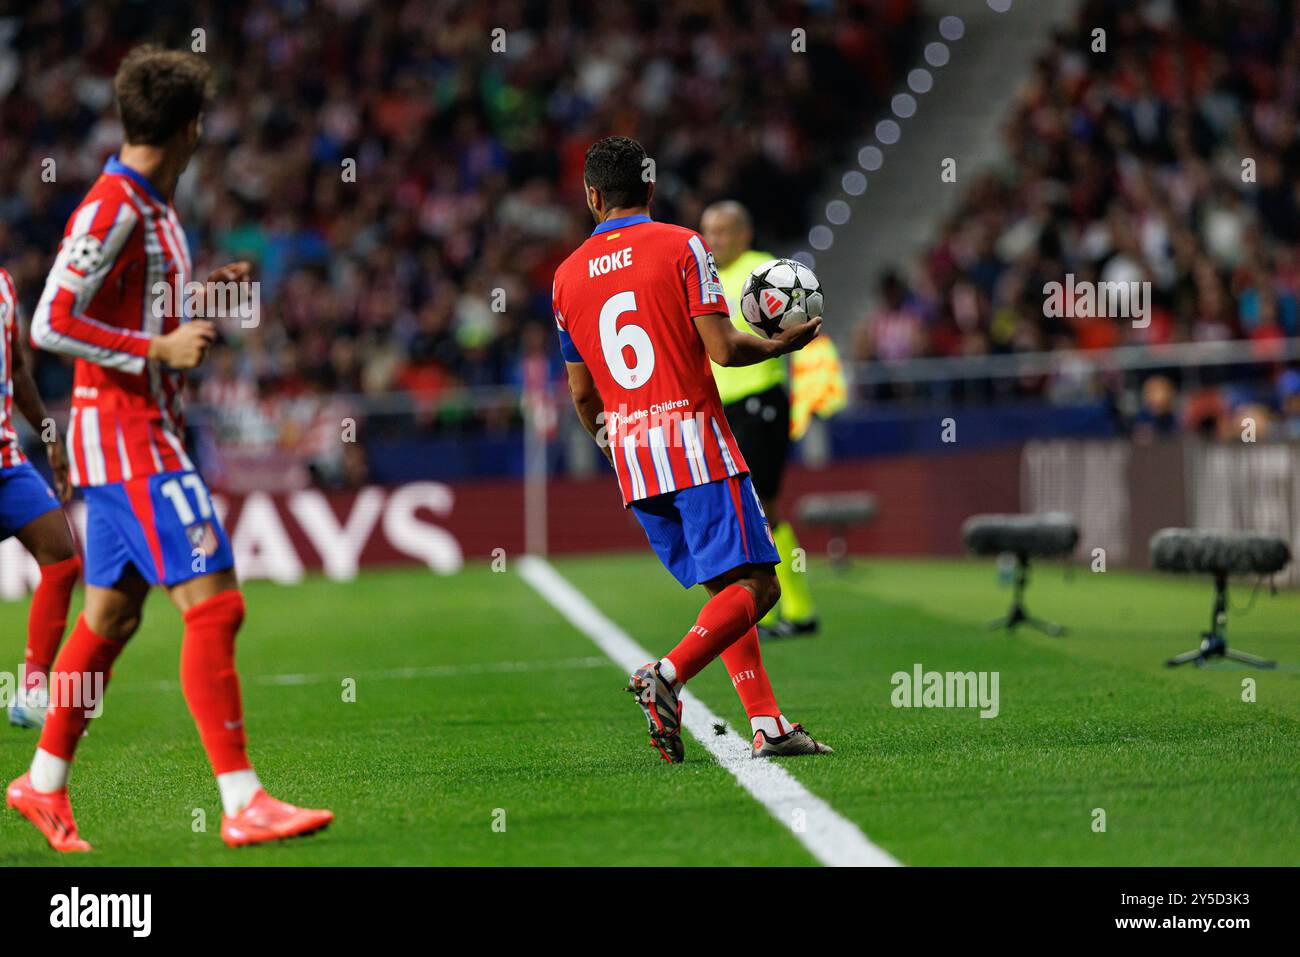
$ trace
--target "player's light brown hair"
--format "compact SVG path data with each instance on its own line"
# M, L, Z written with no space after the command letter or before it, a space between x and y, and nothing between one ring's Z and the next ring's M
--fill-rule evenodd
M201 114L209 91L210 69L200 58L190 53L168 50L149 44L132 49L119 66L113 83L126 142L133 144L161 146Z

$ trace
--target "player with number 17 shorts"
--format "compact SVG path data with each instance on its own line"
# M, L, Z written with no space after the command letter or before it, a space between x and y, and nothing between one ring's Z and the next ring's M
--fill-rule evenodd
M184 311L189 295L172 297L159 290L190 290L191 251L171 197L198 144L209 83L207 67L199 56L144 45L128 52L113 81L125 140L71 216L32 323L32 345L76 358L68 442L71 478L86 500L85 608L53 666L51 686L88 689L79 699L52 700L30 769L10 784L5 797L59 851L89 851L74 821L68 790L71 765L89 719L96 715L113 664L139 626L149 588L163 587L184 620L180 667L182 691L216 778L224 812L220 834L228 845L239 846L312 833L330 824L331 812L293 807L268 795L249 761L234 643L246 612L231 549L206 487L185 448L182 395L187 371L200 365L217 333L213 323ZM252 269L246 262L216 269L207 282L243 285ZM165 304L181 299L180 311Z

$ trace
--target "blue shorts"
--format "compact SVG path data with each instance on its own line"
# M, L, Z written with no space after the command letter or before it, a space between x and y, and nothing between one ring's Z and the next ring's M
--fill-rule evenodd
M81 489L86 503L85 583L106 588L116 585L130 562L149 584L176 585L205 574L230 569L234 563L231 545L214 511L206 485L197 472L173 471Z
M631 503L631 507L660 560L685 588L708 581L734 568L751 563L779 563L780 559L762 506L747 474L655 496Z
M6 539L34 520L51 511L59 508L60 504L55 494L38 470L29 462L23 462L15 466L0 469L0 540Z

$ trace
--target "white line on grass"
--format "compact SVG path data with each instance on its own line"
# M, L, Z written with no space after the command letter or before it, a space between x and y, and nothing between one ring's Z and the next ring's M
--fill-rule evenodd
M784 826L823 864L834 866L899 866L900 862L869 840L856 825L839 815L825 801L810 792L779 763L750 758L750 744L730 729L718 736L713 729L724 722L686 688L682 693L684 726L745 789ZM608 618L544 559L527 555L518 561L521 577L569 621L628 673L655 658Z

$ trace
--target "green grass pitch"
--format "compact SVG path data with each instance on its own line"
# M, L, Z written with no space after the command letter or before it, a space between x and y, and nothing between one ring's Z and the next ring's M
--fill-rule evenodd
M84 864L809 865L814 858L690 738L684 766L659 763L619 671L514 573L475 564L454 578L407 570L369 573L350 586L313 578L296 589L251 583L239 655L253 758L268 789L287 800L335 809L337 821L325 834L286 844L231 852L220 843L217 794L177 685L179 617L161 594L152 596L143 629L116 667L103 715L83 744L71 785L81 831L97 848L93 854L60 859L12 810L0 814L0 865ZM841 575L815 562L810 573L825 625L821 637L764 645L765 658L783 709L836 747L836 755L786 762L790 772L905 864L1295 865L1300 859L1300 595L1286 590L1230 620L1230 643L1285 663L1272 673L1227 665L1166 669L1162 659L1194 645L1211 606L1210 582L1117 572L1036 570L1028 595L1030 610L1072 626L1066 638L984 632L981 622L1006 609L991 563L863 560ZM648 555L559 560L556 567L642 645L661 655L691 625L703 592L684 593ZM1001 713L983 720L973 710L895 709L890 676L919 664L934 671L998 671ZM721 667L714 664L691 687L717 712L745 732L744 715ZM8 780L27 765L36 736L0 726L0 769ZM0 611L10 668L20 661L26 605L5 604ZM1255 702L1242 701L1246 678L1255 679ZM1105 833L1092 829L1097 808L1106 812ZM346 700L345 679L355 681L355 701Z

